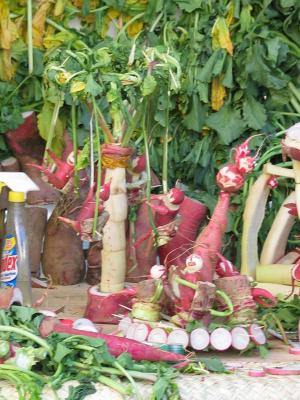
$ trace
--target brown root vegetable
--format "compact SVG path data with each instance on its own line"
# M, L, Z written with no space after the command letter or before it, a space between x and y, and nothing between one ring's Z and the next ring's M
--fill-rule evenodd
M70 218L75 219L82 200L72 192L62 195L47 224L44 245L44 249L42 257L42 265L44 274L51 277L53 284L70 285L76 284L82 281L85 271L85 265L84 254L81 240L74 230L70 228L63 223L59 221L58 217L63 214ZM83 188L81 192L86 192ZM82 193L82 197L86 194Z
M35 276L39 276L43 240L45 232L47 221L47 209L39 207L30 207L25 209L26 211L26 226L28 238L29 255L30 259L31 273Z

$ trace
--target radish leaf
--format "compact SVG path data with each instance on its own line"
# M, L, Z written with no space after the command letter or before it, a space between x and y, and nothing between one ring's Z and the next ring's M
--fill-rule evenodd
M266 114L265 109L263 105L257 101L255 99L253 96L248 96L244 102L243 107L243 117L248 127L252 128L257 130L263 128L266 122Z

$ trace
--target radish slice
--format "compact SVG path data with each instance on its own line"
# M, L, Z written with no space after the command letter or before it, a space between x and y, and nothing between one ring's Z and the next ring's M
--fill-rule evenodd
M266 376L266 373L262 370L252 370L248 372L248 375L252 377L262 377Z
M230 333L227 329L223 328L216 328L211 334L210 339L210 343L211 345L215 350L222 351L226 350L231 346L232 342L232 337Z
M290 347L289 349L289 353L295 355L300 355L300 348L296 347Z
M136 323L132 323L129 327L126 334L126 338L129 339L134 339L135 333L136 328L138 324Z
M119 331L120 331L125 335L126 335L130 325L132 324L132 321L130 317L125 317L121 319L118 325Z
M167 335L165 331L161 328L154 328L149 334L148 338L148 342L155 343L167 344Z
M266 342L266 337L262 329L259 325L255 324L251 324L249 328L249 334L253 342L257 345L264 345Z
M189 336L187 332L183 329L174 329L168 336L167 340L167 344L179 344L183 346L183 348L186 348L188 346L189 340Z
M250 340L249 334L248 333L246 329L242 327L236 327L231 330L232 341L232 347L237 350L242 351L240 350L245 350L249 344Z
M190 335L190 343L191 347L195 350L203 350L209 345L210 339L209 334L205 329L201 328L197 328L192 331Z
M144 342L147 338L151 329L146 324L140 323L136 326L134 333L134 339L141 342Z
M276 375L300 375L300 366L299 364L297 365L281 367L264 367L264 371L269 374Z

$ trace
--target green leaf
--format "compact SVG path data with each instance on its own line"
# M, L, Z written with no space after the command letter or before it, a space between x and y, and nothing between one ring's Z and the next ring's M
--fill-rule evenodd
M197 132L200 132L205 122L207 108L201 103L197 94L194 94L192 98L192 107L190 111L184 118L184 125L189 129L191 129Z
M223 69L225 61L227 58L227 54L225 49L221 49L217 51L217 57L213 67L212 74L212 76L219 76L221 73Z
M92 74L89 74L87 80L86 84L85 91L95 97L98 95L100 95L103 91L101 87L94 79Z
M219 51L214 51L207 61L204 65L204 66L201 70L197 78L202 82L207 82L208 84L211 80L214 66L219 56Z
M13 306L12 305L11 310L13 313L14 317L22 322L28 322L32 320L33 315L38 313L39 312L35 309L29 307L17 306Z
M204 364L206 369L212 372L222 373L226 372L226 369L224 365L220 359L216 358L202 358L202 357L197 361L199 361Z
M69 354L72 353L73 350L69 348L62 343L58 343L56 349L54 356L54 360L58 363L60 363L63 358Z
M251 96L248 96L244 102L243 105L243 117L248 127L249 127L256 130L260 129L265 125L267 117L266 116L266 112L264 107L262 104L255 100L255 98Z
M155 90L157 86L157 83L155 79L152 75L147 75L142 84L142 88L141 88L143 97L144 96L147 96L153 93Z
M283 7L285 8L294 6L296 4L295 0L280 0L280 4L282 8Z
M277 36L276 38L272 38L267 40L266 43L268 51L268 58L275 63L277 62L278 55L280 47L281 47L280 40Z
M198 0L176 0L176 2L178 6L180 9L189 13L190 13L201 7L201 4L202 2Z
M216 113L210 115L205 124L216 131L222 144L229 145L233 141L238 138L243 134L245 126L243 121L241 118L239 110L234 109L229 105L225 105Z
M82 383L75 387L72 387L74 386L69 387L69 391L68 396L66 399L67 400L83 400L87 396L90 394L96 393L96 389L95 386L90 383Z
M234 86L233 84L232 65L232 57L228 55L226 59L225 68L225 72L224 77L222 81L223 85L228 88L232 88Z

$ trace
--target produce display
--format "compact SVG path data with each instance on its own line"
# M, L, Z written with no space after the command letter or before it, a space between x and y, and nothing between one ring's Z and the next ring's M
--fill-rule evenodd
M299 27L300 5L295 1L224 0L220 1L150 0L5 0L0 5L0 172L24 172L40 189L26 193L26 231L33 286L45 288L45 294L31 307L24 307L19 284L0 278L0 380L7 380L16 386L20 399L40 399L44 390L49 390L58 398L57 391L70 381L78 382L69 388L68 400L82 399L96 391L94 383L105 385L122 395L142 398L135 380L153 382L151 400L180 399L176 378L181 373L227 372L221 362L200 356L206 352L247 354L255 350L265 357L269 347L269 338L276 337L291 345L290 354L297 354L300 309L298 289L300 276L298 221L300 214L300 32ZM58 313L40 308L51 287L75 285L86 281L89 285L84 314L75 319L61 319ZM4 238L8 191L0 181L0 240ZM291 285L291 294L275 296L259 285L263 282ZM6 266L12 258L18 263L18 242L13 236L8 244ZM112 334L103 333L100 324L115 324ZM275 367L259 371L257 376L278 373Z

